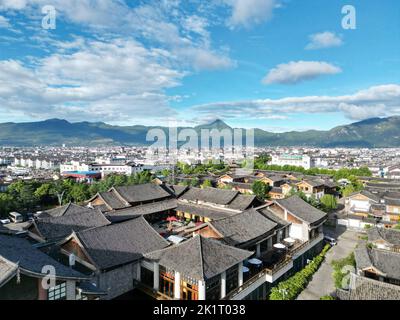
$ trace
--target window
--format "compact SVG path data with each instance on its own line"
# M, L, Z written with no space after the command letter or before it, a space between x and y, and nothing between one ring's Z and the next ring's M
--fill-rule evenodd
M48 300L66 300L66 282L63 282L53 287L48 290Z
M211 279L206 281L206 294L207 300L218 300L220 299L221 291L221 281L220 275L218 275Z

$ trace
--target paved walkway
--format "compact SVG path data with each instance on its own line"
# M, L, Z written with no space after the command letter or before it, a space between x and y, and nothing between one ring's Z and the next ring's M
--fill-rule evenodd
M319 300L321 296L329 295L335 292L334 282L332 276L333 269L330 263L334 260L341 259L347 257L354 249L359 240L358 239L359 233L352 231L346 231L340 235L336 232L327 230L326 233L338 239L337 241L337 245L329 250L324 261L317 272L314 274L313 278L304 291L298 296L297 300Z

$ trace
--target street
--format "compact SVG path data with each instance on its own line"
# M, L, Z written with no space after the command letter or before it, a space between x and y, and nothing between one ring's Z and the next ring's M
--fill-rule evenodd
M332 276L333 269L330 263L334 260L345 258L354 250L359 240L358 238L361 233L346 230L342 227L338 226L337 229L331 228L324 230L325 234L333 237L337 239L337 245L331 248L328 252L324 261L319 269L315 274L305 290L298 296L297 300L319 300L323 296L333 294L335 290L334 283Z

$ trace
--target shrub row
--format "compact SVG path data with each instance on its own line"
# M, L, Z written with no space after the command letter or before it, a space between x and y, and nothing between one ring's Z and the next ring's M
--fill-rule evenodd
M320 254L313 259L306 267L291 277L284 281L279 283L276 287L272 288L269 298L271 300L293 300L303 291L314 274L322 263L327 252L331 248L328 243L323 249Z

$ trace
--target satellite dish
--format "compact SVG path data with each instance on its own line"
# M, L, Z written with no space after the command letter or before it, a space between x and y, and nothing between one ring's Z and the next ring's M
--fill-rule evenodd
M74 254L70 254L69 257L69 266L75 266L76 258Z

